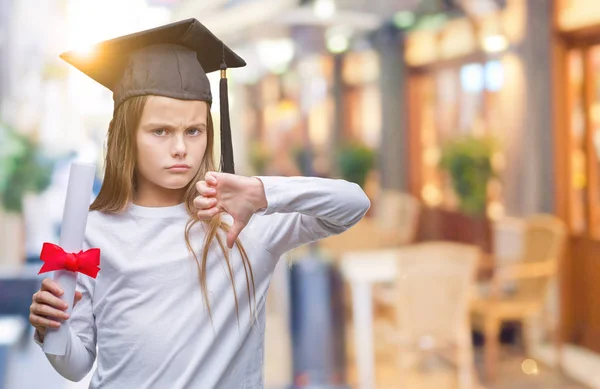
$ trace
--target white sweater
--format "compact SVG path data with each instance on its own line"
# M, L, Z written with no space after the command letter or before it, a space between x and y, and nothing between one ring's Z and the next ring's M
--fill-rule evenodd
M77 289L84 295L74 309L68 323L71 333L66 356L46 356L58 373L70 380L79 381L91 370L97 354L97 367L91 381L90 388L119 389L166 389L191 388L262 389L265 316L265 300L273 270L280 256L293 248L346 230L362 218L370 206L369 200L359 186L342 180L299 177L259 177L264 185L268 208L254 215L240 236L252 266L256 290L256 318L251 322L244 268L237 248L230 250L239 305L239 323L236 313L230 277L221 250L215 240L209 252L207 270L207 281L213 324L203 303L196 262L187 249L184 238L184 230L188 217L184 204L168 207L143 207L131 204L125 213L112 215L94 211L89 213L85 247L101 248L101 270L96 280L79 274ZM200 259L205 232L199 222L192 231L191 240ZM224 221L231 223L231 217L225 214Z

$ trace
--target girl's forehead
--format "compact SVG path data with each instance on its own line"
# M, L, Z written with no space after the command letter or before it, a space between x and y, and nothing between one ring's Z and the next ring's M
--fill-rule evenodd
M182 100L161 96L149 96L142 117L143 122L154 120L188 120L205 122L207 116L208 106L207 102L195 100Z

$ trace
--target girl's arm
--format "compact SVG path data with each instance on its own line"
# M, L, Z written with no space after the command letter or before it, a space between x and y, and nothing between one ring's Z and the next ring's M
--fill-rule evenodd
M60 356L46 354L46 357L57 372L67 379L73 381L79 381L83 379L92 368L96 355L96 330L92 307L92 299L95 280L84 275L79 274L76 289L82 293L82 299L74 306L69 320L70 338L67 344L66 355ZM37 344L42 346L43 342L36 331L34 335L34 339Z
M370 206L370 201L358 184L340 180L309 177L257 177L263 184L268 206L255 214L250 224L252 229L265 248L275 256L280 256L286 252L301 245L343 232L358 222L366 213Z

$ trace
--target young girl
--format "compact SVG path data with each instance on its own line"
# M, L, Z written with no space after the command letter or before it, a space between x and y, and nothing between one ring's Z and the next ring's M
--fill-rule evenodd
M97 356L97 367L91 380L91 388L247 388L262 388L265 300L274 266L284 253L296 247L341 232L358 222L369 208L369 200L359 186L341 180L295 177L249 177L217 172L213 162L214 134L210 112L210 86L205 74L212 66L201 60L208 47L220 48L227 59L231 52L194 19L112 40L99 47L104 62L109 60L117 79L111 80L105 67L81 61L75 65L112 88L116 107L108 132L104 183L99 194L91 206L86 231L85 247L101 248L101 271L95 280L80 274L71 318L65 314L66 306L58 297L64 292L48 277L33 298L30 321L35 328L35 341L42 346L47 329L68 324L71 335L65 356L46 355L51 364L62 376L78 382L90 371ZM117 68L114 60L127 56Z

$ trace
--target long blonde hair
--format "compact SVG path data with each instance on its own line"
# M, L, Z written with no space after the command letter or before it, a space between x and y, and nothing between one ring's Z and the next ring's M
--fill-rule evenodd
M135 177L137 155L136 144L136 133L148 96L140 96L130 98L122 103L115 111L108 130L105 161L105 173L103 183L100 191L89 210L96 210L107 213L119 213L124 211L133 199L136 188ZM199 279L203 295L203 299L212 322L212 317L207 290L207 259L210 246L215 238L223 253L231 281L236 309L239 318L239 307L236 290L234 274L230 256L222 235L218 230L229 231L229 226L221 220L220 214L204 222L207 231L200 261L190 241L190 231L199 220L192 200L199 195L195 183L203 178L208 171L215 171L213 156L214 131L212 119L209 108L207 120L207 145L203 161L200 168L194 177L184 189L183 200L190 218L185 227L185 238L188 249L193 255L198 266ZM256 297L255 286L252 268L246 252L239 239L236 239L235 244L240 253L245 272L250 314L252 319L252 297L256 307Z

